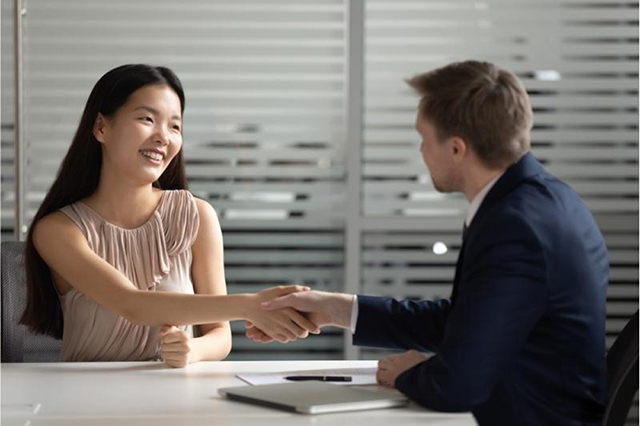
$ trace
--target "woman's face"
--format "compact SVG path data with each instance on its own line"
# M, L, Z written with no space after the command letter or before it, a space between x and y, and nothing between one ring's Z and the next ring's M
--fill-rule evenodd
M99 114L94 127L94 137L103 144L103 171L107 170L131 181L135 184L147 184L155 182L162 174L182 146L182 120L180 99L173 89L163 84L152 84L141 88L132 93L126 103L111 117L105 117Z

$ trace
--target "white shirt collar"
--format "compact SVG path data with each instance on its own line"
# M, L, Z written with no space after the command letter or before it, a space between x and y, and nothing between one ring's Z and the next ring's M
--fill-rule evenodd
M467 215L465 219L465 223L467 227L470 225L474 217L481 205L484 199L488 193L497 181L505 172L502 172L493 179L482 188L474 198L469 206Z

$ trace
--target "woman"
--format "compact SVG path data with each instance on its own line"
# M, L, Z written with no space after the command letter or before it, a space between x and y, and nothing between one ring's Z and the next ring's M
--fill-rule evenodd
M27 280L27 304L21 322L35 331L62 339L62 357L68 361L99 361L164 359L169 366L183 366L199 360L219 360L226 357L231 348L230 320L248 319L278 341L286 342L318 331L314 324L292 309L271 313L260 308L260 303L277 296L307 289L299 286L277 287L254 294L226 295L221 231L215 211L207 202L195 198L188 192L182 156L182 116L185 100L181 83L170 69L146 65L124 65L108 72L96 84L89 97L77 131L56 178L34 219L28 235L26 254ZM199 323L202 335L194 339L191 327Z

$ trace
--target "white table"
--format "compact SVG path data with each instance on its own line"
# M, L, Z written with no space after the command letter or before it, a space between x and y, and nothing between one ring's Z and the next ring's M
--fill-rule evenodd
M159 362L2 364L0 370L1 378L2 426L105 426L109 425L128 426L195 426L206 425L225 426L262 425L325 425L329 426L352 425L382 426L395 425L409 426L414 425L470 426L477 425L470 414L451 414L431 412L413 403L407 407L388 409L318 415L303 415L231 401L218 395L217 388L244 385L242 381L235 377L235 373L289 371L314 369L374 367L376 361L266 361L262 362L204 362L193 364L185 369L173 369ZM27 411L28 404L41 404L36 415Z

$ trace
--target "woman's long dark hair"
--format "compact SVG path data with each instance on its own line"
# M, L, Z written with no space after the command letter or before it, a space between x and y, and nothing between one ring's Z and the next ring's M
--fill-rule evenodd
M63 332L63 319L59 299L55 289L51 271L36 250L33 241L33 230L39 220L63 207L85 198L94 193L98 186L102 163L102 147L93 134L94 124L99 113L106 117L111 117L124 105L132 93L145 86L153 84L165 85L173 89L180 99L182 112L184 112L185 100L183 88L177 76L169 68L138 64L122 65L109 71L97 82L89 96L76 133L54 181L33 220L27 237L25 257L27 293L25 310L20 321L34 332L49 335L61 340ZM163 189L186 189L187 185L181 149L153 186Z

